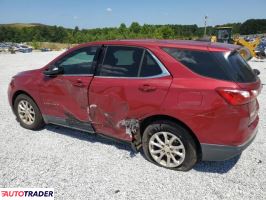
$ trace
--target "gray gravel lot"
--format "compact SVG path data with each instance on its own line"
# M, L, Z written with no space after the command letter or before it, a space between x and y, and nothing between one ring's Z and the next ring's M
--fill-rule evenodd
M48 52L42 53L35 52L28 54L0 54L0 187L54 187L56 199L213 199L266 199L266 94L266 85L259 96L260 106L260 119L259 132L255 140L241 156L224 162L202 162L198 164L189 172L178 172L158 167L146 161L140 153L135 155L131 150L130 146L85 133L51 125L40 131L32 131L24 129L17 123L8 103L7 96L7 88L11 77L20 71L38 68L49 62L53 58L60 54L60 52ZM262 83L266 84L266 61L262 62L250 61L251 66L260 70Z

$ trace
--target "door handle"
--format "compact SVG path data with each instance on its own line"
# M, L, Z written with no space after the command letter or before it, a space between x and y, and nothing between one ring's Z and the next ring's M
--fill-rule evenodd
M145 92L152 92L156 90L157 88L148 84L145 84L139 87L139 89L140 91Z
M73 82L73 85L77 87L84 87L85 86L81 80L76 80L78 81Z

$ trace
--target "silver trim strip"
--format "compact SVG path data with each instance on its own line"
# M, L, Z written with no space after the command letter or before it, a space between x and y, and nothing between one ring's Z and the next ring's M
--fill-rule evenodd
M148 49L147 50L155 60L160 67L162 71L162 74L160 74L166 76L167 74L167 76L171 74L169 72L159 59Z
M91 77L94 75L92 74L63 74L60 76L80 76L87 77Z

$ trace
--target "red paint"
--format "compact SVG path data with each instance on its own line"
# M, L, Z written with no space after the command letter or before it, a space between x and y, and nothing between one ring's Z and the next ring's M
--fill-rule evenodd
M71 113L78 120L86 122L91 121L96 131L108 135L121 139L130 141L131 137L125 133L125 128L121 126L121 120L128 119L137 119L141 121L150 116L159 115L167 115L181 121L190 128L201 143L232 145L238 145L244 143L254 132L258 123L258 103L255 96L253 101L248 101L244 104L235 106L231 105L217 92L216 88L228 88L238 90L259 90L261 86L260 79L256 83L246 84L242 84L203 77L194 73L159 48L162 47L172 47L188 49L193 49L205 51L230 51L239 47L235 46L222 44L212 44L203 42L181 41L132 40L127 41L118 41L96 42L84 44L78 46L66 52L39 70L24 72L16 76L9 88L9 100L11 105L13 96L18 91L24 91L30 95L35 100L43 114L59 117L65 117L65 112ZM87 76L64 76L60 75L52 78L47 77L42 73L49 65L54 63L63 56L81 47L93 45L117 45L136 46L148 49L153 52L169 71L171 75L161 78L142 79L110 78Z
M83 121L89 121L87 110L88 104L88 89L91 81L93 77L91 76L64 76L50 77L44 76L39 86L39 94L41 98L42 102L44 106L44 113L50 115L58 117L64 117L66 112L74 115L78 120Z
M94 104L98 106L90 111L93 112L95 125L96 131L102 133L123 139L128 140L132 139L127 135L125 134L125 130L119 127L119 121L126 119L142 119L151 113L156 113L160 108L162 104L170 86L172 79L171 75L168 77L148 79L139 79L107 78L95 77L92 82L89 92L90 96L90 105ZM152 87L151 91L145 91L145 88L148 89Z

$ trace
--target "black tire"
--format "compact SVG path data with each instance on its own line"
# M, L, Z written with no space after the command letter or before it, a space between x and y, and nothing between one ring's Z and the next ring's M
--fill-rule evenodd
M28 96L24 94L21 94L17 96L14 102L14 112L16 116L17 120L20 124L23 127L27 129L33 130L37 130L42 129L45 125L42 115L38 107L34 101L33 99ZM35 118L32 124L30 124L30 125L23 122L18 113L18 106L21 101L24 101L22 100L26 101L32 106L35 113Z
M196 144L194 140L189 131L180 125L171 121L161 120L160 121L156 121L147 126L145 130L144 131L142 138L142 145L145 157L147 158L147 160L159 166L174 170L183 171L187 171L191 169L197 162L197 157ZM174 135L182 142L185 149L185 157L183 161L179 166L175 167L167 167L160 164L155 161L151 155L149 148L149 142L151 138L154 134L160 132L168 132Z

